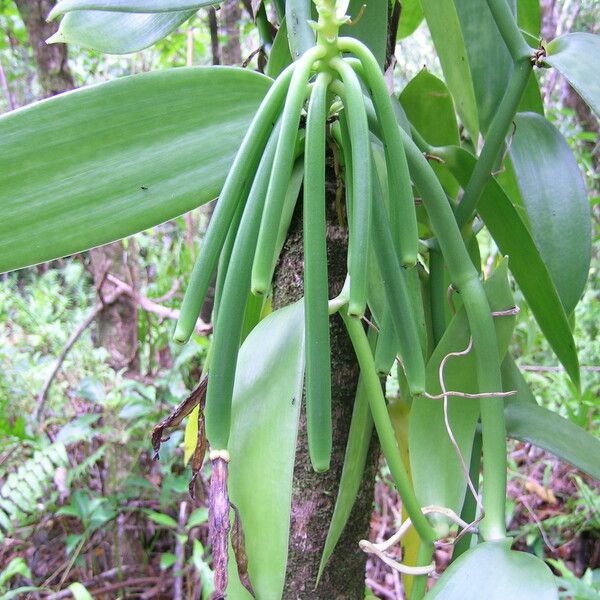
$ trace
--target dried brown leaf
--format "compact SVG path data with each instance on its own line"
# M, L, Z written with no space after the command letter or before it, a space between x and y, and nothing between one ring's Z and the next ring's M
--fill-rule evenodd
M196 406L200 404L203 408L206 395L208 380L208 376L205 376L185 400L178 405L172 413L159 422L153 429L152 434L152 444L155 455L154 458L158 460L160 447L161 443L167 440L163 437L166 429L171 429L180 425L184 418L188 416Z
M248 561L245 546L245 538L242 524L239 512L236 506L232 502L230 505L234 512L234 521L231 533L231 541L234 554L236 561L238 574L240 581L254 599L256 597L249 577L248 568Z

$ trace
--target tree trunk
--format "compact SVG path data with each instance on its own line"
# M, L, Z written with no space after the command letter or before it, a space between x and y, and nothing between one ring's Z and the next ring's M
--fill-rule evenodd
M66 44L46 44L45 40L55 33L57 26L55 21L47 22L46 18L55 3L55 0L14 0L27 29L30 42L34 52L40 86L44 97L52 96L75 87L74 81L68 66L68 51Z
M350 519L317 589L314 589L321 555L334 507L341 474L359 371L353 349L340 317L336 315L330 320L332 377L333 450L330 470L326 473L315 473L311 467L308 452L305 414L302 410L294 472L289 554L283 600L363 600L366 558L357 543L368 535L378 454L376 442L372 440L363 481ZM273 301L274 308L282 307L301 298L303 294L302 202L300 201L275 275ZM346 275L347 253L347 230L338 224L335 208L335 180L332 173L328 168L328 215L327 232L330 297L336 296L341 290Z
M238 0L227 0L221 4L220 16L221 26L221 32L225 39L225 43L222 44L221 51L221 64L228 65L237 65L241 63L240 29L239 24L241 17L241 10Z
M116 370L126 369L130 371L137 371L139 362L137 355L138 344L137 325L137 302L128 295L122 295L118 301L102 310L96 320L95 343L107 349L109 356L108 363ZM90 250L90 265L94 283L99 291L100 300L105 296L112 294L117 287L105 279L108 272L137 290L137 280L134 260L129 257L135 253L136 246L131 240L126 250L121 240L101 247Z
M35 55L39 82L44 98L75 88L75 84L68 65L68 50L65 44L46 44L45 40L55 33L58 27L57 21L47 22L46 18L55 3L55 0L16 0L16 5L28 31L28 36ZM137 368L137 306L134 299L124 294L114 303L103 310L97 318L97 341L110 352L109 364L117 370L125 368L132 370ZM135 288L135 261L131 258L131 254L124 251L123 245L120 241L90 251L92 274L100 295L110 295L115 287L104 280L109 271Z

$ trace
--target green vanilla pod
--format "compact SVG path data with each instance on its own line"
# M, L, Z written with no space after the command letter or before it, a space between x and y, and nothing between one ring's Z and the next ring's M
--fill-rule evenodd
M231 406L237 359L243 327L246 303L239 299L247 297L250 286L250 273L255 246L258 234L269 174L273 164L278 130L276 126L267 145L256 174L238 229L224 282L211 348L214 359L211 366L207 392L205 413L207 438L213 449L227 449L230 426Z
M349 315L356 317L363 317L366 308L368 264L368 253L372 215L372 168L370 142L368 125L362 90L356 74L342 59L335 58L330 61L330 65L340 74L345 88L345 107L351 147L352 177L352 214L349 223L349 243L350 247L349 260L350 289L349 306Z
M353 175L350 138L348 127L346 111L342 110L339 114L340 136L338 143L343 157L344 181L346 209L346 219L349 224L352 219L352 204L353 190L352 183ZM348 261L350 261L351 247L348 250Z
M324 50L318 46L308 51L295 63L296 67L293 74L281 118L281 124L274 162L270 177L252 270L251 285L252 292L257 295L264 295L270 290L277 239L284 201L295 158L294 153L301 112L307 93L307 84L315 62L322 56Z
M393 479L399 491L404 507L420 537L425 543L431 544L435 539L435 533L422 511L403 463L383 392L367 336L360 321L349 316L344 309L340 313L344 321L358 360L361 372L361 379L366 388L372 415L383 453L385 457Z
M305 144L303 226L304 232L304 293L306 373L306 412L309 455L314 470L320 472L328 470L331 458L332 442L331 401L331 377L328 296L325 196L325 155L327 100L327 89L331 76L326 73L320 73L311 94L308 109Z
M398 344L395 329L393 323L389 306L386 306L380 326L380 331L378 336L374 359L377 371L380 376L385 377L389 374L396 360Z
M389 311L398 342L402 362L412 395L422 394L425 389L425 365L418 331L404 271L400 266L394 245L378 177L373 177L374 190L373 217L374 234L372 240L381 274L384 279L384 287L389 307Z
M230 223L240 202L245 197L265 146L281 108L296 66L295 63L286 68L270 88L251 123L232 165L220 195L203 242L202 248L191 275L181 308L180 315L174 334L174 340L179 343L186 343L192 334L229 228Z
M407 161L400 133L400 129L384 78L376 60L368 48L358 40L344 37L338 39L338 48L343 51L352 52L359 60L361 77L370 91L384 146L390 189L390 218L394 240L403 266L412 266L416 263L418 251L418 234L416 213Z
M223 293L223 288L230 260L240 223L245 207L245 203L240 203L236 209L233 218L230 223L226 238L218 260L217 273L215 284L214 301L212 322L217 322L219 307Z
M447 325L446 313L447 291L445 288L444 265L442 254L436 249L430 249L429 254L429 278L428 283L430 290L430 304L432 328L434 347L438 344L442 337L446 329Z

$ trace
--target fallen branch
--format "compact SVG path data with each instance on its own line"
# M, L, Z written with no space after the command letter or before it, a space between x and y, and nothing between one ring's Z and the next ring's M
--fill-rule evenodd
M113 583L100 588L89 590L90 596L99 596L117 590L129 587L141 588L145 587L149 584L155 584L160 581L159 577L153 576L155 577L141 577ZM57 593L46 596L45 600L60 600L67 598L74 597L72 591L67 589Z
M174 320L178 320L180 314L179 310L166 307L153 300L141 295L128 284L111 274L107 274L107 281L109 281L119 289L129 296L133 298L142 309L167 319ZM198 320L195 329L199 335L206 335L212 331L212 325L208 323ZM177 289L176 285L170 292L158 300L164 301L173 295Z
M137 566L133 566L124 565L124 566L112 568L95 576L88 580L82 582L83 587L90 588L96 586L105 581L117 577L121 577L127 574L139 572L140 568ZM55 593L53 593L45 597L45 600L63 600L72 596L71 590L66 589Z

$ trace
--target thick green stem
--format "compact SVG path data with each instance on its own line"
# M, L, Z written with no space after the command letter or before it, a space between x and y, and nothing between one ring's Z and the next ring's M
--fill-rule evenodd
M494 393L502 390L496 336L489 304L477 271L471 261L441 184L425 158L408 134L402 130L403 141L413 181L420 192L434 232L444 257L451 280L461 294L467 315L473 340L479 388L480 392ZM501 398L491 396L481 399L481 409L484 446L484 470L485 478L484 497L485 519L482 525L483 538L487 540L500 539L506 536L505 522L506 442L504 431L503 403Z
M436 537L433 529L423 514L402 461L394 430L390 420L385 400L369 343L361 321L349 316L343 308L340 313L344 321L354 348L361 371L361 375L369 400L371 411L381 446L389 468L402 500L404 506L419 536L424 543L432 543Z
M410 600L421 600L424 596L427 590L427 585L428 575L421 575L413 577L412 590L411 588ZM426 543L422 542L419 547L417 558L417 566L425 566L431 563L434 550L434 545L431 543Z
M532 51L527 43L518 27L516 20L506 0L487 0L487 3L502 37L514 61L517 62L531 55Z
M516 64L505 94L492 121L482 150L460 203L456 211L456 219L461 229L470 220L476 209L477 204L486 185L491 177L495 165L504 147L505 138L512 120L516 113L520 101L528 82L532 69L532 64L527 56Z
M491 395L479 400L482 426L484 479L483 501L485 516L481 524L482 537L487 541L506 538L505 513L506 487L507 476L506 457L507 451L504 415L504 398ZM490 309L479 278L467 281L459 290L467 313L476 354L479 392L493 394L502 390L495 330L492 323L491 331L487 323L491 321Z

